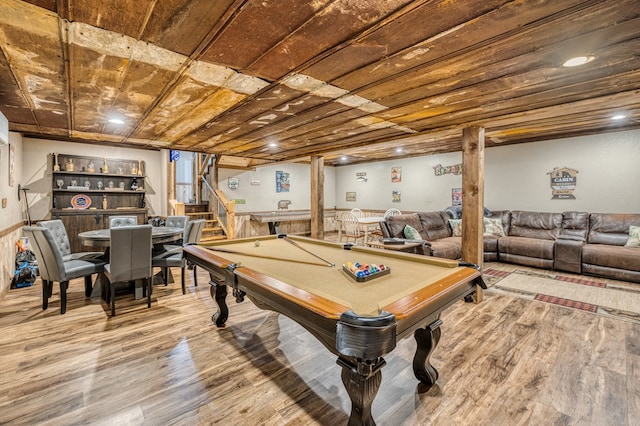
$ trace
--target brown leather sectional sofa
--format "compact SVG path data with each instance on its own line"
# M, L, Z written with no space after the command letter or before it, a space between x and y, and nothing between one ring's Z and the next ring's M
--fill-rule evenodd
M630 225L640 226L640 214L625 214L593 213L572 211L560 213L517 211L493 211L488 217L500 220L505 236L484 235L484 261L496 261L598 276L640 283L640 247L626 247ZM453 259L461 258L461 237L453 235L448 213L444 211L433 211L390 216L380 224L383 237L403 237L404 226L409 225L417 230L423 239L430 243L423 246L424 254Z

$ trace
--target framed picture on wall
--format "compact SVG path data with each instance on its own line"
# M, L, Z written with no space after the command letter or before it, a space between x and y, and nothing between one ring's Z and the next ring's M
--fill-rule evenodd
M402 172L401 167L392 167L391 170L391 182L401 182L402 178Z
M452 188L452 205L455 206L461 206L462 204L462 188Z
M280 171L276 171L276 191L277 193L284 192L289 192L290 190L290 177L288 172Z
M356 192L346 192L346 201L349 202L355 202L356 200Z
M393 190L392 193L392 202L401 202L401 191L399 190Z

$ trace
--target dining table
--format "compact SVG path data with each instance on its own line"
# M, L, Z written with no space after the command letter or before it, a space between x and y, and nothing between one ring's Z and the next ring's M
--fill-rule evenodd
M385 220L385 216L363 216L357 218L360 225L361 223L364 233L364 240L365 242L369 240L369 233L373 225L379 226L377 225ZM341 223L338 227L338 241L342 241L342 226ZM338 221L340 220L338 217Z
M84 247L104 248L104 261L109 262L111 238L110 237L110 229L98 229L79 233L78 237ZM162 251L165 243L169 243L177 241L181 239L183 235L183 228L175 227L152 227L152 233L153 253L158 253ZM91 297L102 297L101 278L99 274L94 284ZM141 284L136 282L134 286L134 297L137 299L142 298L143 289ZM165 280L161 277L154 277L154 283L161 282Z

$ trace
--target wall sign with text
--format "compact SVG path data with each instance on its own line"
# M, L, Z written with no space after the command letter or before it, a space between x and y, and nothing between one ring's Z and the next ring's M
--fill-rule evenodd
M576 187L578 170L565 167L562 168L554 167L553 171L546 173L550 175L550 184L552 191L552 199L576 199L576 197L572 194Z

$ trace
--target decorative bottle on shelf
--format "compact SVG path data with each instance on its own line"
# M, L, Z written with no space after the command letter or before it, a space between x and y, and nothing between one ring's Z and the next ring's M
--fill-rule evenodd
M68 171L73 172L75 167L72 159L68 159L66 165L66 171Z
M95 164L91 159L89 163L88 162L87 170L88 172L93 173L95 172Z
M131 167L131 169L130 174L132 175L136 175L138 174L138 170L135 164Z
M107 199L106 195L107 194L103 195L102 203L102 207L103 209L107 209L108 207Z
M53 169L53 171L60 171L60 166L58 160L58 153L54 153L55 161Z
M109 173L109 168L108 166L106 157L105 156L102 169L103 173Z

